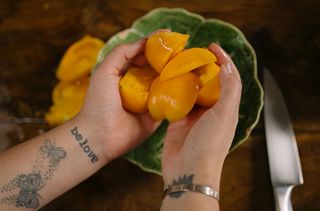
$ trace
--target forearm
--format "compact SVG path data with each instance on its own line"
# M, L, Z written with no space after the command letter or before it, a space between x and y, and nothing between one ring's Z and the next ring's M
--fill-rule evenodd
M0 155L0 166L1 170L0 181L0 210L23 210L29 207L30 208L38 209L87 178L106 164L106 160L102 155L98 142L94 140L88 133L85 125L76 120L72 120L60 126L31 140L25 142L6 151Z

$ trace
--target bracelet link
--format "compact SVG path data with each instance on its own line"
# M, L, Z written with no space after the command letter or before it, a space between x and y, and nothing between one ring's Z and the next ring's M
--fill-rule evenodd
M214 198L218 201L219 201L219 192L208 186L203 185L191 184L176 184L174 185L169 185L165 187L164 194L164 198L168 195L179 192L190 192L188 191L194 192L201 193L207 196Z

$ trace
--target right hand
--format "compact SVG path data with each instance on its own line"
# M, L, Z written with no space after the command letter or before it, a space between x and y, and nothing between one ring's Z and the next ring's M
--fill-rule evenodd
M217 103L212 107L208 109L200 109L192 112L185 118L179 121L170 124L164 142L164 146L162 158L163 176L165 185L172 184L173 180L177 180L184 175L194 175L192 183L213 186L217 191L219 188L220 176L224 160L228 152L235 133L238 120L238 113L242 87L239 72L228 54L216 44L211 44L209 48L217 57L218 63L221 67L220 75L221 87L221 94Z

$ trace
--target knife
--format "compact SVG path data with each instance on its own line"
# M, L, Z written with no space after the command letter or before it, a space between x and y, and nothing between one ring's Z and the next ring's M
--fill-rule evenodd
M296 185L303 184L303 178L298 150L296 141L293 129L285 102L280 90L276 82L268 70L265 68L264 75L265 103L264 114L267 150L268 152L269 167L275 200L276 210L281 211L292 211L291 198L290 200L292 190Z

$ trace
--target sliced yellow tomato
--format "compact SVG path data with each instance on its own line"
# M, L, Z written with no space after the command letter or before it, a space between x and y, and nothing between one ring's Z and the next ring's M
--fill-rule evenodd
M92 68L96 62L96 58L101 48L103 47L104 43L102 40L87 35L80 40L71 45L67 50L62 59L57 70L56 75L59 80L64 81L72 81L83 77L89 74Z
M211 80L200 89L199 94L197 100L197 104L202 106L205 107L210 107L214 105L218 100L220 95L220 80L219 75Z
M201 86L203 86L209 82L209 81L218 76L218 75L220 71L220 67L215 63L211 63L211 64L206 65L199 68L193 71L198 75L199 75L200 83L201 81Z
M89 83L89 77L86 77L75 81L71 83L64 82L60 82L54 89L53 100L53 104L50 108L48 113L45 116L46 121L51 125L57 125L69 120L75 116L80 110L84 102Z
M171 57L177 54L184 49L190 36L186 34L182 34L175 32L157 32L159 33L155 33L149 37L146 43L145 50L145 55L148 62L156 71L160 73Z
M161 72L160 76L160 80L165 80L181 75L185 73L190 72L195 69L208 64L216 62L217 60L214 54L208 50L207 49L199 48L192 48L185 50L178 54L173 58L168 63Z
M199 80L195 74L191 73L187 73L182 75L168 80L162 81L157 77L152 84L150 91L149 97L148 106L150 113L154 119L160 120L165 118L171 121L176 121L186 116L191 110L195 103L198 96L198 92Z
M122 101L124 108L136 113L142 113L147 112L148 109L147 106L149 91L151 84L154 79L158 74L149 66L144 68L130 68L125 75L121 79L119 83L119 88Z

